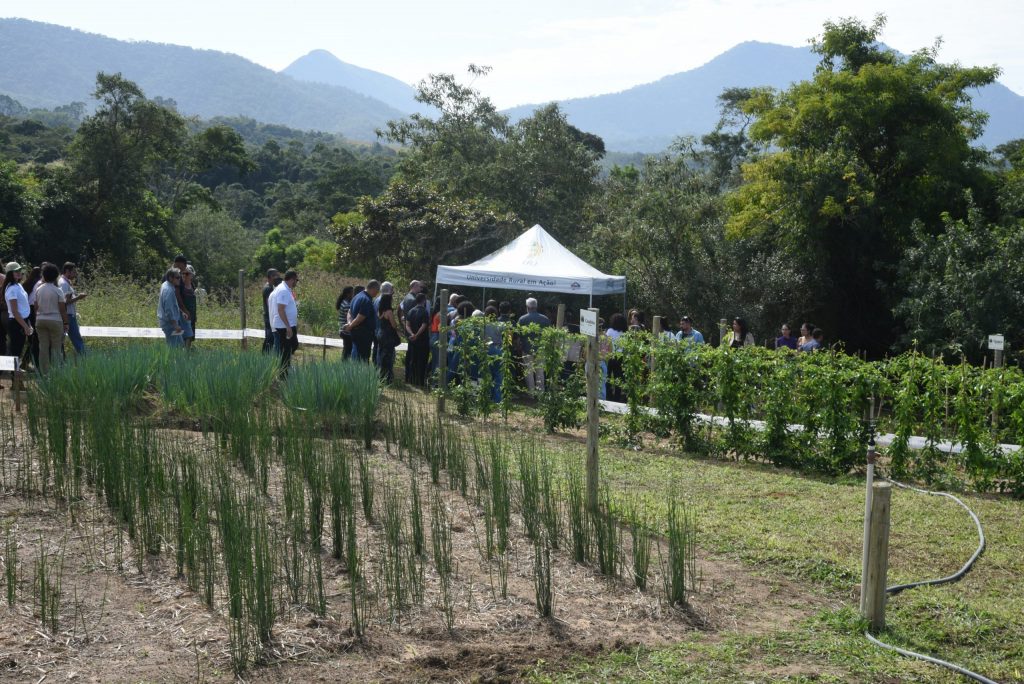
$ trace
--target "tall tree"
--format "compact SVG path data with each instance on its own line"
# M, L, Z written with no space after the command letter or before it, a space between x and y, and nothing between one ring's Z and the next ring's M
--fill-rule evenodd
M162 168L170 160L178 159L187 143L186 121L172 110L147 100L139 87L119 74L110 75L99 73L94 97L100 101L97 111L82 123L71 150L74 167L80 185L88 190L89 200L84 210L91 224L92 247L97 251L109 253L127 269L152 269L170 249L171 212L160 203L152 188L159 181Z
M417 98L441 112L433 118L417 114L391 123L379 135L408 147L398 170L403 183L426 186L457 201L480 201L520 216L527 224L541 223L556 237L571 244L579 235L579 228L587 223L584 208L597 189L598 162L604 153L603 140L571 126L555 104L543 107L514 125L471 85L462 85L450 74L433 75L420 85ZM469 71L474 78L487 74L487 68L471 66Z
M730 235L766 236L805 274L818 302L808 313L849 344L879 354L888 349L896 334L891 309L900 298L895 269L913 236L911 226L917 218L927 233L943 230L942 213L964 216L963 189L974 188L979 196L989 194L982 154L969 145L981 132L986 116L971 107L970 90L993 82L999 71L994 68L966 68L938 63L936 47L921 50L908 57L900 56L877 42L886 20L879 15L870 26L851 18L827 24L813 48L822 58L814 77L782 92L753 90L741 107L756 119L749 129L752 139L773 149L743 169L745 183L731 197Z

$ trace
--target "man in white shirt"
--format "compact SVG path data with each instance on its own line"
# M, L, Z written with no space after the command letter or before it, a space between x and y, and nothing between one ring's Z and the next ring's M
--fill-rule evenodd
M286 370L289 366L291 355L298 349L297 320L297 303L294 293L294 288L298 281L298 274L293 270L288 270L285 274L282 282L273 290L268 299L268 306L270 313L270 325L274 332L274 349L281 357L281 367Z
M78 294L73 285L77 277L76 264L67 261L63 266L62 273L57 284L64 295L65 299L68 322L68 337L74 347L76 354L80 356L85 353L85 346L80 331L79 323L77 319L76 302L86 298L87 294Z

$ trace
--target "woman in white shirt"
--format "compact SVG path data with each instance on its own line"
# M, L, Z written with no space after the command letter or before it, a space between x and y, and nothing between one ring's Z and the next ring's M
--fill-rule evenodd
M21 283L24 276L23 267L15 261L7 264L5 271L4 299L7 303L8 315L7 325L8 337L8 353L19 359L22 355L26 341L34 332L28 320L30 313L30 307L28 301L28 296Z

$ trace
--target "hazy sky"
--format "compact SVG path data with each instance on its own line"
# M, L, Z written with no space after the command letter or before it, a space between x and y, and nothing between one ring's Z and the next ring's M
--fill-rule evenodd
M799 46L820 33L823 22L853 15L867 22L879 11L889 16L883 41L907 53L943 39L940 60L968 65L1000 65L1003 84L1024 95L1024 51L1020 39L1024 8L1022 0L860 0L856 2L829 0L558 0L371 0L292 0L288 3L252 0L2 0L0 14L60 24L121 39L163 42L233 52L278 71L312 49L325 48L346 62L381 71L413 84L433 71L462 73L470 62L494 67L492 74L475 84L501 106L612 92L700 65L739 42L753 40Z

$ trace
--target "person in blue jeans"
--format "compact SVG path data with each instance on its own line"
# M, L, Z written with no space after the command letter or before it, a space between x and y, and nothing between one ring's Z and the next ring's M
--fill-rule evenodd
M77 310L76 303L86 298L87 294L78 294L74 287L74 283L77 278L77 268L73 262L66 262L63 266L61 276L56 284L64 295L68 322L68 331L67 335L77 355L85 355L85 347L77 317Z
M160 288L157 311L158 324L164 333L168 346L173 347L184 347L183 333L184 332L180 324L181 318L181 312L177 298L177 292L181 279L180 271L176 268L171 268L165 274L164 280Z

